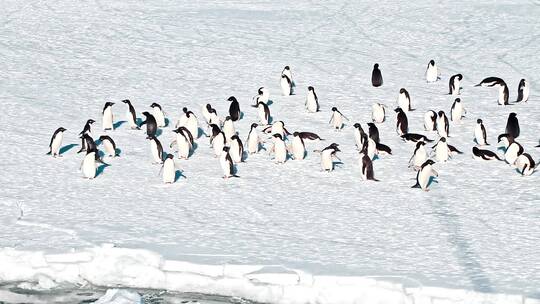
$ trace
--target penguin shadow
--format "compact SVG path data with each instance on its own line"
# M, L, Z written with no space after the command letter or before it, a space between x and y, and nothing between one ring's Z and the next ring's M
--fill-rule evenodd
M116 148L115 151L115 157L120 157L122 153L122 150L118 148Z
M274 120L273 117L274 116L270 116L268 120L268 124L272 124Z
M165 127L164 125L165 128L169 126L170 122L171 121L167 118L163 119L165 120Z
M267 106L269 106L273 104L274 103L273 100L268 100L267 102Z
M136 125L140 127L143 121L143 119L141 118L136 118L136 122L135 120Z
M192 146L192 149L191 149L189 154L188 157L191 157L195 152L198 148L198 144L194 142Z
M202 128L199 127L197 131L197 135L196 137L197 139L203 136L203 135L206 136L207 136L207 135Z
M79 145L77 144L70 144L66 145L60 148L59 153L61 155L65 153L66 152L67 152L73 148L74 147Z
M118 128L123 125L123 124L127 122L128 121L118 121L114 123L113 126L113 130L117 129Z
M176 182L182 177L187 179L187 178L183 173L181 170L176 170L175 173L175 177L174 182Z
M162 135L163 131L162 129L158 128L156 131L156 132L155 136L158 137L161 135Z
M333 166L339 168L343 168L341 167L345 164L343 162L339 161L335 162L333 162Z
M434 183L438 184L438 180L435 178L437 177L431 176L428 182L427 187L428 187L433 183Z
M239 120L243 119L244 117L244 112L241 111L240 114Z
M101 164L101 165L97 167L96 172L96 177L100 176L104 171L106 167L111 166L108 164Z

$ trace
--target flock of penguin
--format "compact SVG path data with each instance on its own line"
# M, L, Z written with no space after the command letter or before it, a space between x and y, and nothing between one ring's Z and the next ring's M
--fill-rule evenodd
M257 110L259 123L252 123L245 144L241 140L234 124L242 118L239 101L233 96L228 98L230 105L228 114L223 120L209 103L202 107L202 114L214 155L218 158L224 174L222 178L238 177L236 164L244 161L247 154L258 153L263 149L274 155L275 163L285 163L288 159L301 160L307 156L304 140L324 140L316 134L309 132L295 132L291 134L286 128L283 121L276 121L270 124L269 90L262 86L253 100L253 105ZM448 143L449 129L449 120L444 111L427 111L424 116L424 126L426 131L436 131L440 138L432 148L433 160L427 152L426 145L432 141L423 135L409 132L407 113L412 110L410 94L403 87L399 93L395 110L397 114L396 131L403 140L416 144L408 166L417 171L416 183L412 188L420 188L427 191L432 178L439 175L431 166L436 162L446 162L451 156L463 153ZM533 174L537 164L516 140L520 134L519 122L516 113L510 113L507 121L506 132L498 136L498 141L505 150L503 157L482 147L489 145L487 141L486 129L481 119L478 119L474 132L474 139L477 145L471 150L475 159L505 161L516 168L523 175ZM174 159L174 154L165 152L158 136L158 129L168 126L165 115L160 105L156 103L151 104L152 113L146 111L142 113L146 119L138 124L136 110L128 99L121 101L129 107L128 124L131 129L139 129L145 124L147 138L150 142L150 149L155 164L162 164L161 172L163 183L174 183L176 179L176 165ZM391 154L391 148L380 142L377 124L383 123L386 119L385 106L376 102L372 108L372 122L367 124L369 128L367 135L359 122L354 124L354 138L359 154L362 180L378 181L374 176L372 161L380 154ZM89 119L80 133L81 148L77 153L86 152L80 168L85 178L92 179L96 177L98 163L105 164L101 156L118 157L115 141L108 135L99 136L99 141L94 141L92 134L93 119ZM183 114L174 126L175 140L170 144L170 148L176 147L178 159L188 159L193 152L193 146L199 135L199 121L196 114L184 107ZM509 92L507 84L499 77L487 77L476 86L498 88L498 104L509 105ZM334 169L334 159L340 160L336 154L340 151L338 143L332 143L323 149L314 151L320 153L322 170L330 172ZM285 66L281 74L280 83L282 94L286 96L292 95L296 87L289 66ZM102 112L102 127L104 131L114 130L113 102L106 102ZM59 158L65 128L61 127L54 132L49 145L51 150L47 153ZM314 88L309 85L305 102L306 111L312 113L320 111L318 98ZM336 130L342 129L347 118L334 106L329 123ZM462 75L457 73L449 78L449 95L460 96ZM425 74L426 82L435 82L440 80L440 74L437 66L432 59L428 64ZM458 122L466 112L458 96L452 105L450 119ZM517 102L528 102L530 89L527 81L523 79L519 82ZM374 64L372 75L372 85L377 88L383 84L383 78L378 64ZM266 137L272 140L272 146L267 150L264 146ZM104 152L100 154L97 146L102 144ZM258 130L259 126L263 126L262 133Z

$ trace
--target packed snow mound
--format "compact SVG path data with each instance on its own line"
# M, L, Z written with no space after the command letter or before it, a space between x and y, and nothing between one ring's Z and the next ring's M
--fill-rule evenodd
M259 302L287 304L316 303L383 303L388 304L417 303L455 303L540 304L540 300L530 299L517 295L480 293L472 291L421 286L409 287L399 283L364 277L347 277L316 275L279 266L249 265L204 265L166 259L156 253L147 250L119 248L108 245L78 251L50 254L40 251L31 252L12 249L4 249L0 251L0 281L13 281L40 282L47 278L49 289L59 284L91 284L97 286L154 289L162 289L179 292L192 292L237 297ZM141 296L134 292L121 289L110 289L95 303L104 304L124 304L141 303Z

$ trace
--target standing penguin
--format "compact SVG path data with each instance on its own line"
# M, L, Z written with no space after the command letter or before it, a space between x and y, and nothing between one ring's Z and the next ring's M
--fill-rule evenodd
M460 89L461 89L460 85L460 81L461 81L463 77L462 74L456 74L452 76L451 75L449 82L449 95L460 95Z
M365 140L366 142L368 138L368 137L361 126L360 123L355 123L354 126L354 136L357 149L360 150L363 148Z
M270 94L268 89L264 87L260 87L258 90L258 95L257 95L252 99L256 102L253 103L256 104L259 102L262 102L266 104L269 102L269 94Z
M416 143L416 146L412 156L410 160L409 161L409 165L413 167L415 171L418 171L421 167L422 164L427 160L428 156L427 152L425 148L425 142L421 141L420 141Z
M379 131L377 127L374 123L368 123L369 130L368 128L368 130L369 138L374 139L372 140L376 143L378 143L380 142Z
M430 60L430 61L427 66L426 73L425 71L426 81L429 82L435 82L440 79L439 75L439 71L437 65L436 65L434 60Z
M161 106L160 105L156 103L153 103L149 106L151 107L153 111L153 115L156 120L157 126L157 127L162 128L166 126L165 114L164 113Z
M489 145L487 142L487 136L486 129L483 123L482 119L477 119L477 123L475 127L474 133L477 144L481 146L485 145Z
M211 125L216 127L212 129L217 131L217 134L213 135L211 139L211 144L213 148L216 157L220 156L227 142L225 133L219 129L220 128L215 125Z
M507 105L509 104L508 99L509 101L509 92L508 87L504 80L500 78L496 77L488 77L484 79L478 84L474 86L491 87L499 87L498 104L501 105Z
M399 107L395 109L396 114L397 112L397 117L396 130L397 132L400 136L408 133L408 120L406 115L402 108Z
M183 107L182 112L183 110L183 115L178 122L176 127L182 127L182 126L188 129L191 134L195 139L198 138L198 129L199 131L198 124L198 120L195 114L186 107Z
M292 95L292 83L290 79L287 75L282 74L281 77L280 84L282 92L282 93L284 96L288 96Z
M282 138L286 138L286 135L291 135L291 133L285 128L284 123L283 121L276 121L270 126L266 127L263 131L267 133L269 133L273 135L276 134L280 134Z
M528 82L527 83L526 79L521 79L518 86L518 97L516 102L527 102L530 94L530 90Z
M373 68L371 82L372 80L372 84L374 87L378 87L383 85L383 79L382 74L379 68L379 64L377 63L375 63Z
M408 92L405 88L401 88L399 92L398 98L397 102L399 107L405 112L412 111L411 105L411 101L410 96Z
M225 137L227 143L233 135L236 135L236 131L233 120L232 120L230 116L227 116L225 119L223 126L223 130Z
M437 131L439 136L442 137L448 137L449 135L449 122L447 117L443 110L438 112L438 117L436 125L437 125Z
M292 141L291 148L292 155L294 160L301 160L305 158L306 151L305 148L305 144L303 139L300 135L299 132L294 132Z
M92 119L88 119L86 123L79 135L81 135L82 142L81 143L81 149L76 153L78 153L89 150L86 144L86 141L84 137L85 134L89 136L91 139L91 125L96 122Z
M348 121L350 120L342 114L336 107L332 107L332 114L329 124L333 124L332 125L335 130L339 130L343 128L344 125L343 120L344 119Z
M103 131L104 130L112 130L114 129L113 124L113 117L112 106L115 104L112 102L106 102L103 109L102 114Z
M338 148L338 144L334 143L332 143L321 151L321 166L323 171L331 172L334 168L333 158L340 160L337 156L336 153L342 151Z
M146 111L142 113L146 118L146 120L142 122L140 126L147 124L146 125L147 129L146 134L147 132L147 137L154 136L156 136L157 130L157 124L155 119L153 115Z
M361 169L361 176L364 181L368 180L377 181L379 181L378 180L374 178L373 165L372 159L363 151L360 154L360 158L359 162Z
M524 150L522 146L517 142L514 139L511 135L506 135L506 138L508 143L508 147L507 147L504 155L505 159L508 164L513 165L518 157L522 154L523 154Z
M243 157L244 155L244 147L242 142L238 136L239 135L233 135L230 139L230 148L229 152L234 163L239 163L244 161Z
M291 85L292 88L296 87L296 85L294 79L293 79L291 70L289 66L285 66L281 74L287 76L290 81ZM292 92L291 93L292 95Z
M416 184L411 188L420 188L425 191L429 191L428 187L432 176L438 177L438 173L434 170L432 166L435 162L433 160L429 159L422 164L422 165L420 169L417 174L416 180Z
M273 134L272 138L273 142L273 146L271 150L268 152L272 153L273 151L276 163L281 164L285 163L287 159L287 148L285 143L281 134Z
M261 143L259 135L257 130L255 129L259 126L255 123L252 123L248 135L246 142L247 144L247 150L249 154L253 154L258 153L261 147Z
M528 176L532 174L535 170L536 168L536 164L531 155L527 153L522 153L524 154L519 155L514 164L515 164L517 170L523 175Z
M507 120L506 129L506 133L515 138L519 137L520 133L520 129L519 124L516 113L512 112L513 113L510 113Z
M80 138L81 138L82 141L85 148L84 152L85 151L96 150L96 156L98 156L97 152L98 152L97 146L95 142L91 136L90 137L89 133L83 133Z
M442 137L434 147L435 148L436 160L439 162L445 162L449 159L450 155L450 151L449 146L448 146L446 137Z
M63 138L63 134L66 130L66 129L62 127L58 127L60 128L56 129L51 138L49 146L50 150L47 154L48 155L52 154L53 157L62 157L60 153L60 148L62 144Z
M94 179L96 175L96 163L100 163L104 165L107 165L99 158L97 149L93 148L88 150L86 155L81 164L81 169L85 178L90 179Z
M128 122L130 126L131 129L140 129L140 128L137 124L137 119L135 110L133 106L130 101L131 100L126 99L124 100L122 100L122 102L128 105L128 115L127 113Z
M314 87L310 86L308 88L308 92L305 104L307 111L311 113L318 112L320 109L319 105L318 98L315 92Z
M385 120L385 106L379 103L374 103L372 106L372 121L376 123L383 123Z
M205 118L206 122L208 125L212 124L221 125L221 122L217 114L217 112L210 104L206 104L202 109L203 117Z
M466 112L466 111L464 108L460 98L456 98L451 108L451 120L454 121L460 121L463 116Z
M176 171L175 166L174 159L172 154L168 154L164 162L163 161L162 170L163 172L162 179L164 183L168 183L170 184L174 183L176 175Z
M236 121L240 120L241 116L241 112L239 103L235 97L234 96L230 96L227 100L231 102L229 108L229 116L231 117L232 121Z
M227 179L230 177L238 177L240 176L236 175L236 171L235 166L229 153L229 147L225 146L224 146L220 155L220 164L222 168L224 174L223 179Z
M262 125L268 125L270 121L270 111L268 106L266 103L259 101L255 107L257 107L257 109L259 120Z
M120 155L117 152L116 145L112 138L111 137L106 135L103 135L99 137L100 143L101 144L104 146L105 150L105 152L109 155L107 156L116 157Z
M180 127L172 131L176 134L176 138L170 145L171 148L175 144L177 145L178 155L178 159L188 159L190 155L193 144L193 138L191 132L185 127Z
M437 113L431 109L424 114L424 127L426 131L436 131L436 127Z
M158 138L154 136L147 137L147 139L149 139L151 143L151 153L153 157L154 161L154 164L161 164L163 161L163 150L162 145Z

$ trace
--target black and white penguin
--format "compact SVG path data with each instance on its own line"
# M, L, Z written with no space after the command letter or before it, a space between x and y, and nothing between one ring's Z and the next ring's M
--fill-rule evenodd
M482 146L485 145L489 145L487 142L487 136L486 129L483 123L482 119L477 119L477 122L474 130L475 140L476 141L478 145Z
M339 160L341 160L337 157L336 153L341 151L336 143L332 143L321 151L321 166L323 171L325 171L329 172L334 170L334 164L333 159L335 158Z
M445 162L449 159L450 155L451 152L448 144L447 143L446 137L442 137L435 146L433 146L435 153L437 162Z
M530 93L530 89L527 81L525 80L527 79L521 79L518 86L518 97L516 101L517 102L527 102L529 98Z
M316 94L313 86L309 86L305 104L305 106L308 112L312 113L317 112L320 110L317 94Z
M229 153L229 148L228 146L224 146L220 155L220 163L224 174L223 179L227 179L231 177L239 177L236 173L236 169L232 159Z
M233 121L230 116L227 116L223 124L223 130L225 137L227 143L232 136L237 134L236 131L236 129Z
M282 164L286 162L288 154L287 152L287 148L284 140L281 134L276 133L272 135L273 145L270 151L268 152L273 153L274 153L274 158L276 163L278 164Z
M240 120L241 116L241 112L239 103L235 97L234 96L230 96L227 100L231 102L229 108L229 115L232 120L232 121L236 121Z
M375 123L383 123L385 120L385 106L379 103L374 103L372 106L372 121Z
M424 114L424 127L426 131L436 131L437 127L436 125L437 117L437 113L431 109Z
M497 154L493 152L488 150L480 149L477 147L473 147L472 150L473 154L473 158L479 160L492 160L496 159L497 160L502 161L502 160Z
M176 134L176 139L171 142L170 147L172 148L174 144L176 144L178 153L178 159L188 159L192 150L194 141L193 136L189 130L185 127L182 126L172 131Z
M451 75L449 82L449 95L460 95L460 91L461 87L460 88L460 83L463 77L462 74L456 74L452 76Z
M253 154L258 153L261 148L261 140L257 130L258 124L254 123L252 123L250 127L250 129L246 142L247 147L247 151L249 154Z
M242 142L238 135L234 135L230 138L229 145L229 153L234 163L239 163L244 161L244 147Z
M151 143L151 153L154 160L154 164L161 164L163 161L163 150L162 145L158 138L154 136L147 137L147 139L149 139Z
M99 158L98 151L95 147L93 148L89 148L86 155L81 164L80 168L85 178L90 179L94 179L96 176L96 168L97 170L96 164L100 163L104 165L109 165L105 163Z
M514 163L515 165L517 170L523 175L528 176L532 174L535 170L537 165L529 153L524 153L520 155L519 156Z
M66 129L62 127L58 127L60 128L56 129L51 138L49 146L50 149L47 155L51 155L54 157L63 157L60 153L60 149L62 144L63 138L63 134L66 130Z
M394 110L397 114L396 130L399 136L409 133L408 132L408 121L407 116L403 110L399 107Z
M146 119L141 123L139 127L140 127L146 124L147 129L146 134L147 132L147 137L154 136L156 136L157 130L157 123L153 115L146 111L142 113L145 117Z
M202 109L203 117L205 118L206 122L208 125L215 124L219 126L221 125L221 121L218 116L217 113L217 112L210 104L206 104Z
M287 138L286 137L286 135L291 135L291 133L286 129L283 121L275 121L272 125L267 127L264 130L263 128L263 132L272 134L272 135L276 134L280 134L283 139Z
M372 80L372 84L374 87L378 87L383 85L383 79L382 74L379 68L379 64L377 63L375 63L373 68L371 82Z
M116 103L112 102L106 102L103 109L102 114L102 118L103 130L112 130L114 129L113 124L113 117L112 106Z
M439 111L438 114L437 123L436 123L438 135L441 137L448 137L449 135L449 121L444 111Z
M292 88L296 87L295 81L294 81L291 70L289 66L285 66L281 74L287 76L287 77L290 81L291 85ZM292 92L291 93L292 95Z
M111 137L106 135L103 135L99 137L100 144L102 144L103 145L108 156L115 157L119 156L116 146L115 142L114 141Z
M426 142L432 142L434 141L430 139L423 135L414 133L408 133L401 135L401 137L404 141L408 142L412 142L416 143L421 141Z
M411 188L420 188L425 191L429 191L428 187L430 183L431 178L434 177L438 177L438 173L434 170L432 166L435 162L433 160L429 159L428 159L421 165L420 169L417 174L416 180L416 184Z
M86 123L79 135L81 135L82 142L81 143L81 149L76 153L78 153L89 150L88 149L84 135L87 134L91 139L91 133L92 135L91 128L92 124L96 122L92 119L88 119ZM92 141L93 143L93 138Z
M456 98L451 108L451 120L455 122L456 121L460 121L466 112L465 108L464 108L460 98Z
M196 115L190 110L186 107L183 107L182 110L183 114L177 122L175 126L175 128L183 127L187 128L190 132L194 139L198 139L199 128L198 119Z
M364 181L368 180L377 181L379 181L374 177L373 164L372 159L367 155L365 151L361 151L360 155L359 164L361 168L361 176Z
M509 101L509 92L508 87L504 80L500 78L496 77L488 77L484 79L478 84L474 86L491 87L495 87L495 86L499 88L499 92L498 103L500 105L507 105L509 104L508 99Z
M257 109L257 111L260 123L263 125L268 125L270 121L270 110L267 104L263 102L259 101L255 106Z
M164 183L168 183L170 184L174 183L176 175L176 171L174 159L172 154L168 154L163 163L161 170L163 171L162 175L162 179Z
M293 89L291 80L287 75L283 74L281 76L280 84L282 92L282 93L284 96L288 96L292 95Z
M368 137L367 135L360 124L361 123L356 123L353 125L354 129L354 133L355 143L358 150L361 150L363 147L365 142L367 141Z
M289 150L293 153L291 153L294 160L301 160L305 158L306 154L305 144L303 138L301 137L299 132L294 132L293 135L292 143Z
M520 133L520 129L519 124L516 113L513 112L509 114L507 121L505 132L514 138L514 139L519 137Z
M504 156L506 162L511 165L515 165L514 164L516 160L524 151L523 147L517 142L515 140L512 136L508 134L504 134L504 135L499 137L499 142L504 141L505 141L505 146L507 142L507 147Z
M98 151L97 146L94 140L90 135L90 133L83 133L80 137L83 143L82 145L86 148L85 149L84 151L88 152L90 150L96 150L96 152ZM98 153L96 153L96 156L98 156Z
M408 91L404 88L401 88L399 92L398 98L397 102L399 107L405 112L407 112L412 111L411 102L410 96Z
M215 156L215 157L219 157L223 151L223 147L225 147L227 140L225 133L216 125L212 124L213 134L210 140L211 145L212 145Z
M430 60L430 61L427 66L425 74L427 83L428 82L435 82L440 79L440 76L438 68L434 60Z
M428 156L428 154L425 148L426 143L422 141L418 141L416 144L415 149L409 161L409 167L413 167L414 170L417 171L421 168L422 164L427 160Z
M379 131L377 127L374 123L368 123L369 130L368 128L368 130L369 138L374 139L372 140L376 143L378 143L380 142Z
M149 106L151 107L153 111L153 115L156 120L157 124L157 127L162 128L166 126L165 114L164 113L161 106L157 103L153 103Z
M264 87L260 87L257 92L257 95L253 97L254 103L254 105L258 104L258 102L262 102L266 104L268 104L270 94L268 89Z
M343 120L344 119L348 121L349 119L342 114L336 107L332 107L332 114L329 124L332 124L332 126L335 130L339 130L343 128L344 125Z
M140 128L137 124L137 118L135 110L133 106L130 101L131 100L126 99L124 100L122 100L122 102L128 105L128 110L127 119L131 129L140 129Z

